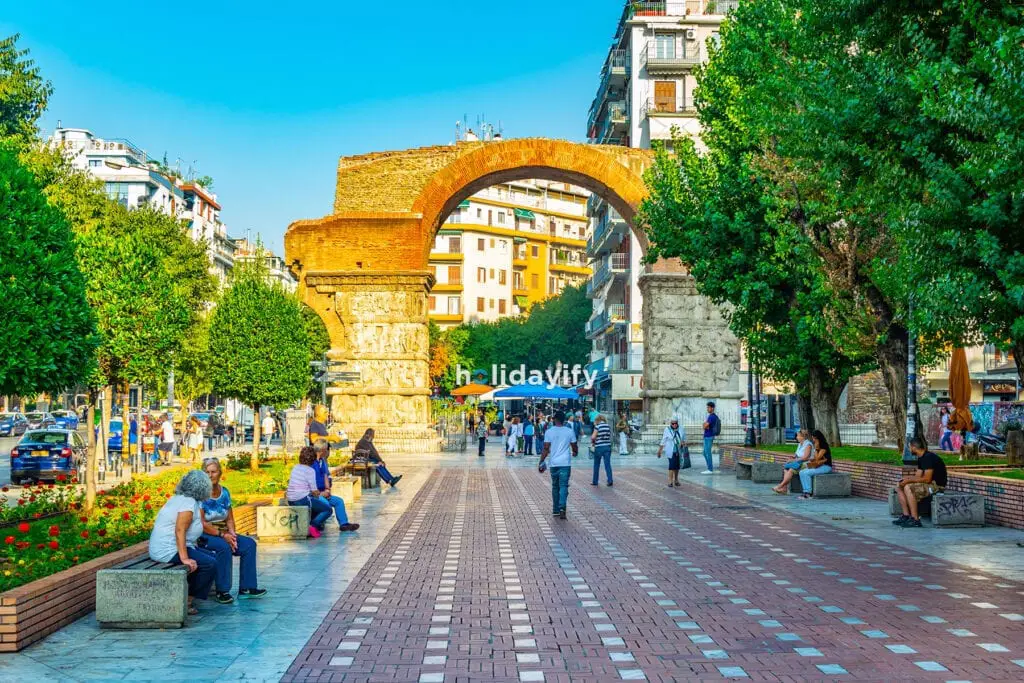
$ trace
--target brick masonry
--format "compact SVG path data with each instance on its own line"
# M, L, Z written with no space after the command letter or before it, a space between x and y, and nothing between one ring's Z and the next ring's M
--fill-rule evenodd
M0 594L0 652L14 652L22 649L95 610L95 576L97 572L149 552L147 540ZM241 533L252 534L255 530L255 506L247 505L235 508L236 529Z
M986 467L952 465L947 462L948 478L947 490L985 495L986 524L1024 529L1024 481L1019 481L980 475L978 471L983 471ZM903 476L913 475L914 468L905 468L894 464L857 462L835 459L834 464L835 471L849 473L852 478L852 491L855 496L887 501L889 493ZM768 451L755 450L723 444L721 448L721 468L734 469L737 458L785 462L791 459L791 454Z

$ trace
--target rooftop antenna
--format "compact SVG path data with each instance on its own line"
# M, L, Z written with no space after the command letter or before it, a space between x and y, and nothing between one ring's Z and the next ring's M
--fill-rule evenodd
M455 121L455 138L456 142L462 141L462 123L459 121Z

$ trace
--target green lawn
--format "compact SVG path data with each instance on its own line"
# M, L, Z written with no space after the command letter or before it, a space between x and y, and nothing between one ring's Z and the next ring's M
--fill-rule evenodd
M902 459L901 455L893 449L880 448L864 446L840 446L832 449L833 457L838 460L895 464L901 463ZM1006 459L1002 457L982 457L977 460L961 462L955 458L944 457L944 462L948 465L1001 465L1006 464ZM796 445L771 445L761 447L761 449L776 452L793 453Z
M1009 470L987 471L982 471L971 473L979 475L1003 478L1014 480L1024 481L1024 469L1007 469Z

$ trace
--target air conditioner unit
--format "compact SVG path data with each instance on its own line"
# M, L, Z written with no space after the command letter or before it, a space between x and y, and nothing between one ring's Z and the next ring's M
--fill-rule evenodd
M690 40L696 40L696 33L695 29L686 29L684 32L685 39Z

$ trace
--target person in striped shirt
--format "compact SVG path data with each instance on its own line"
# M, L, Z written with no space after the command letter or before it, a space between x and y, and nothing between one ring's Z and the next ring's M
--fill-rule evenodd
M611 428L604 416L598 415L594 422L594 428L591 438L591 443L594 453L594 460L592 486L598 486L601 464L603 460L606 475L607 485L612 487L613 481L611 462L611 447L612 435Z

